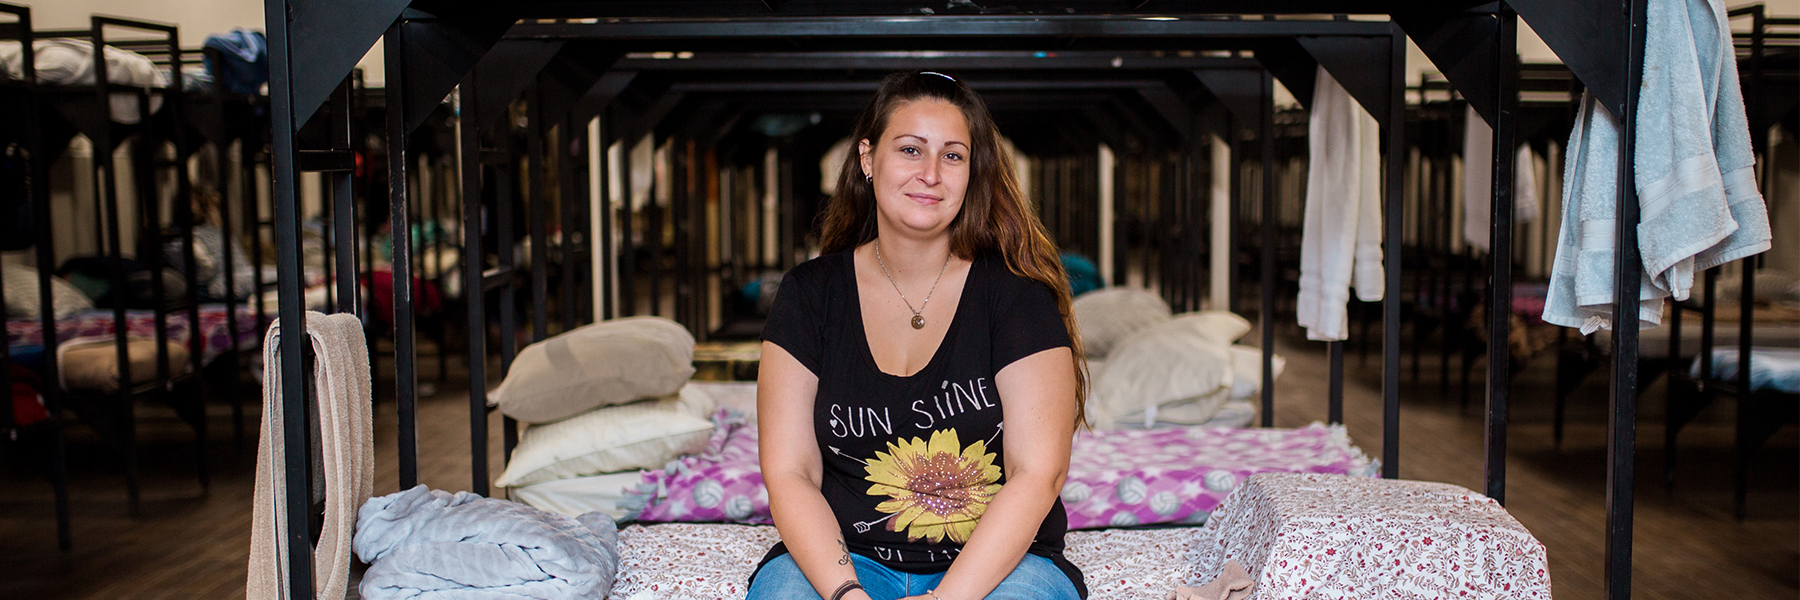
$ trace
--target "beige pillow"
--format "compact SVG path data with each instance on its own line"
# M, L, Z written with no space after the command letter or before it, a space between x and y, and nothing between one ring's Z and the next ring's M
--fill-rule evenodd
M672 459L702 451L714 428L708 417L717 404L705 391L688 386L673 396L596 409L558 422L532 426L524 431L507 467L495 484L504 487L525 486L552 480L639 469L661 468Z
M1184 407L1179 411L1182 421L1205 422L1229 399L1235 378L1232 352L1227 344L1216 341L1202 319L1176 319L1141 331L1124 340L1109 356L1104 369L1094 378L1088 413L1093 425L1101 430L1116 427L1127 421L1148 425L1163 419L1158 413L1164 408Z
M1226 310L1206 310L1173 316L1173 320L1186 322L1201 335L1212 341L1224 344L1232 344L1248 333L1253 328L1248 320Z
M1073 299L1073 309L1086 356L1091 359L1106 359L1117 345L1133 334L1147 328L1169 320L1171 316L1171 309L1159 296L1146 290L1130 288L1108 288L1089 292Z
M680 324L658 317L637 317L595 323L528 346L520 351L502 385L490 395L502 413L526 423L546 423L568 418L595 408L674 394L692 377L694 339Z

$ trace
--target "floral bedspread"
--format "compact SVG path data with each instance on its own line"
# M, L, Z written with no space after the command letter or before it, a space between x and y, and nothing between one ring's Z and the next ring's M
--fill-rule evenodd
M1164 429L1084 432L1075 439L1070 469L1062 494L1071 529L1080 529L1173 523L1204 524L1217 506L1250 475L1266 472L1326 473L1372 477L1378 466L1350 444L1341 426L1313 425L1297 429L1237 429L1194 427ZM756 427L741 414L726 409L715 416L715 433L702 453L673 461L664 470L647 472L644 480L619 503L629 519L651 522L731 522L757 524L772 523L758 461Z
M1477 599L1547 599L1552 596L1545 547L1492 499L1455 485L1429 482L1355 478L1318 474L1263 474L1249 480L1230 498L1200 534L1201 540L1186 560L1200 574L1216 574L1227 560L1238 560L1256 581L1255 596L1262 599L1458 598Z
M203 362L208 363L232 348L228 314L223 304L203 304L198 309L203 345ZM56 321L58 340L64 341L80 337L114 335L114 316L110 310L95 310ZM40 321L35 319L7 319L6 324L8 346L16 351L43 344L43 330ZM257 323L254 307L241 305L236 308L239 348L254 348L260 342L263 325ZM131 310L126 313L128 336L150 338L155 336L155 318L152 310ZM184 310L167 313L165 328L169 340L184 344L190 337L187 314Z
M767 550L779 539L774 527L724 524L675 523L624 527L619 534L619 566L610 597L615 600L741 599L747 595L746 582ZM1077 531L1067 535L1065 556L1082 571L1093 600L1162 600L1181 582L1201 577L1190 559L1204 539L1196 527L1139 530Z

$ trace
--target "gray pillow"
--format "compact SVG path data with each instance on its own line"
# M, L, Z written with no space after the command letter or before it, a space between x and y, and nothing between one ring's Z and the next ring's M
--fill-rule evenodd
M526 423L544 423L565 419L598 407L675 394L693 376L693 337L678 323L657 317L636 317L591 324L522 348L501 386L489 395L503 413Z
M1171 309L1159 296L1146 290L1129 288L1108 288L1085 293L1073 300L1073 309L1086 356L1091 359L1105 359L1117 345L1131 335L1151 326L1167 321L1171 318Z

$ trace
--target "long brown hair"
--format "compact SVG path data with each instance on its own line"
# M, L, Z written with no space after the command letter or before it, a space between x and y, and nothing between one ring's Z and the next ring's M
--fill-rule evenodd
M1077 384L1076 427L1084 427L1088 380L1082 342L1074 317L1067 276L1056 247L1035 214L1029 210L1010 159L986 105L968 86L947 76L929 72L900 72L887 75L857 122L852 140L867 140L872 150L880 143L890 116L903 104L917 100L940 99L960 108L971 135L969 182L960 211L949 226L950 248L953 255L966 260L997 250L1013 273L1044 283L1052 289L1070 339ZM874 240L878 234L873 186L862 176L859 152L847 152L836 188L824 211L821 238L823 254L850 250Z

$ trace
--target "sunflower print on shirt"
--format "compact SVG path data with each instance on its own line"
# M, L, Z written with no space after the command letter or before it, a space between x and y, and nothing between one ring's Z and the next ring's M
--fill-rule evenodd
M891 497L875 508L892 516L885 526L891 532L906 531L909 542L926 539L936 543L947 539L958 544L966 542L990 502L1000 489L1001 467L994 464L996 454L987 451L987 441L977 440L965 448L961 446L955 429L933 431L929 442L917 437L887 443L888 452L876 452L876 459L866 463L867 481L874 483L866 494Z

